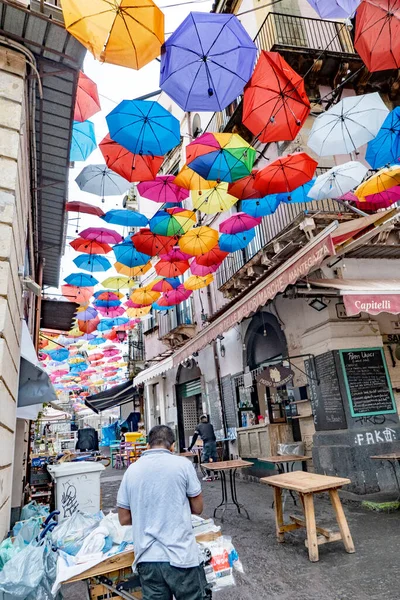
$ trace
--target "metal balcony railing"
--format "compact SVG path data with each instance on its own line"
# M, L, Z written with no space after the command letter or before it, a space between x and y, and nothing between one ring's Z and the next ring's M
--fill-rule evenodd
M158 317L159 333L159 339L161 339L178 327L182 325L190 325L194 324L192 306L190 300L188 300L168 311L169 312L159 313Z
M30 8L35 12L39 12L57 21L63 22L62 9L61 4L61 0L30 0Z

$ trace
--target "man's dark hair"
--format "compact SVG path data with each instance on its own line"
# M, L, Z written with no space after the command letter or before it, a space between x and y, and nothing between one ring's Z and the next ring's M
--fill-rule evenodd
M200 421L203 422L208 422L208 416L204 414L200 416Z
M150 431L148 435L148 441L150 448L158 447L162 446L169 450L175 440L175 436L173 431L170 427L163 425L158 425L153 427Z

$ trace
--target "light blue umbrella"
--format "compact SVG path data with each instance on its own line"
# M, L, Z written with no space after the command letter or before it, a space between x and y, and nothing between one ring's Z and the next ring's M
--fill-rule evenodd
M97 328L98 331L106 331L112 329L113 325L113 320L111 319L102 319L98 325Z
M235 234L222 234L219 239L219 247L222 251L229 252L234 252L238 250L243 249L254 239L255 235L255 228L249 230Z
M57 362L62 362L68 359L69 355L69 350L65 348L58 348L53 350L49 350L47 353L51 358L53 360Z
M85 161L96 148L97 146L95 136L94 124L90 121L87 120L82 122L74 121L72 131L72 138L70 152L70 162Z
M111 264L109 260L105 257L101 255L91 254L81 254L73 260L73 261L78 268L91 272L102 272L106 271L111 268Z
M242 201L241 206L241 210L251 216L256 217L262 217L273 214L281 202L278 199L276 194L270 195L257 199L251 199Z
M304 203L311 202L314 200L308 196L308 193L315 183L316 179L315 178L310 181L290 192L286 193L281 193L277 194L277 199L279 202L292 203Z
M91 275L83 273L72 273L64 279L67 284L78 287L88 287L93 286L100 282Z
M377 135L373 140L367 144L366 159L373 169L378 169L385 166L400 162L400 107L396 107L386 118Z
M109 320L112 322L112 327L119 326L123 325L129 322L129 318L123 317L116 317L112 319Z
M152 257L146 254L139 252L135 247L129 237L129 242L127 238L121 243L113 246L113 250L117 261L125 266L130 268L138 266L142 266L148 263Z
M104 203L104 196L118 196L124 194L130 186L129 182L103 164L87 165L79 174L75 180L78 186L81 190L101 197Z
M104 214L101 218L108 223L128 227L144 227L148 224L148 220L145 216L138 212L131 210L117 209L113 209Z
M100 337L94 337L94 339L92 338L90 338L90 345L94 345L95 346L100 345L106 342L107 340L106 338Z

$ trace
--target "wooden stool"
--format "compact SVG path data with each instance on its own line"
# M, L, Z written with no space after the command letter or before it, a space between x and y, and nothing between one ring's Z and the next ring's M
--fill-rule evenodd
M342 541L348 553L354 553L355 549L348 525L338 493L338 489L352 482L348 479L337 477L321 475L299 471L262 478L261 482L270 485L274 490L274 502L277 542L284 542L284 533L300 528L305 527L307 532L307 539L305 544L308 549L310 561L315 562L319 560L318 546L329 542ZM313 493L328 492L331 500L340 532L335 533L329 530L316 525ZM284 524L282 501L282 489L294 491L298 493L303 506L305 521L295 516L290 516L292 523Z

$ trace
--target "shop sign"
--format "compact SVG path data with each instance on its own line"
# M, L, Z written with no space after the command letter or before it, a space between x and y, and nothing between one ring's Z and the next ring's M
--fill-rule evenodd
M393 333L389 334L384 334L382 335L383 343L386 344L400 344L400 333L395 334Z
M290 368L278 364L271 366L265 368L256 378L257 382L268 387L279 387L284 385L293 379L294 373Z
M400 294L359 294L355 295L351 294L345 294L343 299L346 310L347 316L353 316L358 315L361 311L372 315L377 315L383 312L394 314L400 313Z

